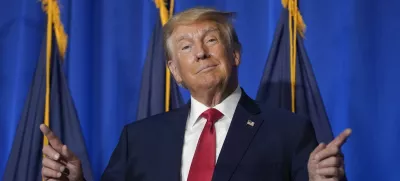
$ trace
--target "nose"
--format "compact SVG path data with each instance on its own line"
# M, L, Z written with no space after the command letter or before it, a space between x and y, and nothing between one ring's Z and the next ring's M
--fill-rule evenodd
M196 53L196 57L198 61L201 60L203 60L209 57L208 51L207 48L205 48L201 43L200 45L195 47L197 47Z

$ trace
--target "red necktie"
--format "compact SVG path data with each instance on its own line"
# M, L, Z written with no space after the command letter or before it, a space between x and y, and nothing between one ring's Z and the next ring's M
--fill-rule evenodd
M191 165L187 181L211 181L213 174L216 161L216 135L214 125L215 122L223 116L221 112L214 108L210 108L200 115L208 120L207 121L204 127L198 142L197 146Z

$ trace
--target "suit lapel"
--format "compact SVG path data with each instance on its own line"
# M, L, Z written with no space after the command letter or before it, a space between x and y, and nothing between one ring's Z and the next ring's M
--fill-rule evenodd
M189 106L185 105L184 107L177 110L172 110L175 112L170 113L170 116L167 121L169 121L167 127L166 132L164 135L165 139L163 139L163 147L159 150L163 156L159 163L163 169L162 173L165 174L160 174L161 180L169 180L174 181L181 180L181 166L182 150L184 142L184 137L187 118L189 110Z
M230 179L240 162L258 129L263 122L263 121L258 115L260 110L253 100L242 90L242 95L238 105L235 111L228 133L226 137L214 171L213 181L226 181Z

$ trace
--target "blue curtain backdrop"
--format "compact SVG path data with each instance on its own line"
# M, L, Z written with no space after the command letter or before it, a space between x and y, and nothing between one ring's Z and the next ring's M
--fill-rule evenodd
M398 91L400 87L399 77L400 63L398 53L400 49L400 10L400 0L340 0L334 1L300 0L300 8L307 27L305 43L335 136L346 127L353 128L353 135L344 147L348 180L363 181L398 181L398 167L396 161L400 160L400 111ZM149 41L158 13L152 0L81 0L77 1L61 0L62 8L62 18L69 37L69 44L65 68L71 91L78 112L92 165L94 176L98 180L116 144L123 125L135 121L143 65ZM39 55L41 42L45 33L44 24L45 15L38 0L0 0L0 169L0 177L2 177L16 129ZM235 25L244 48L239 75L241 84L249 95L255 98L276 25L282 8L280 0L251 1L245 0L175 0L175 13L197 5L215 7L222 10L237 11L238 15ZM182 90L185 101L189 98L188 91Z

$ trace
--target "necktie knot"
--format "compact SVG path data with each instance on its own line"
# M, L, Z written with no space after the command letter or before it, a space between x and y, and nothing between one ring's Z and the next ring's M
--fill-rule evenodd
M206 120L207 118L207 122L211 122L213 124L223 116L223 114L218 110L214 108L211 108L207 110L202 113L201 116L205 118Z

